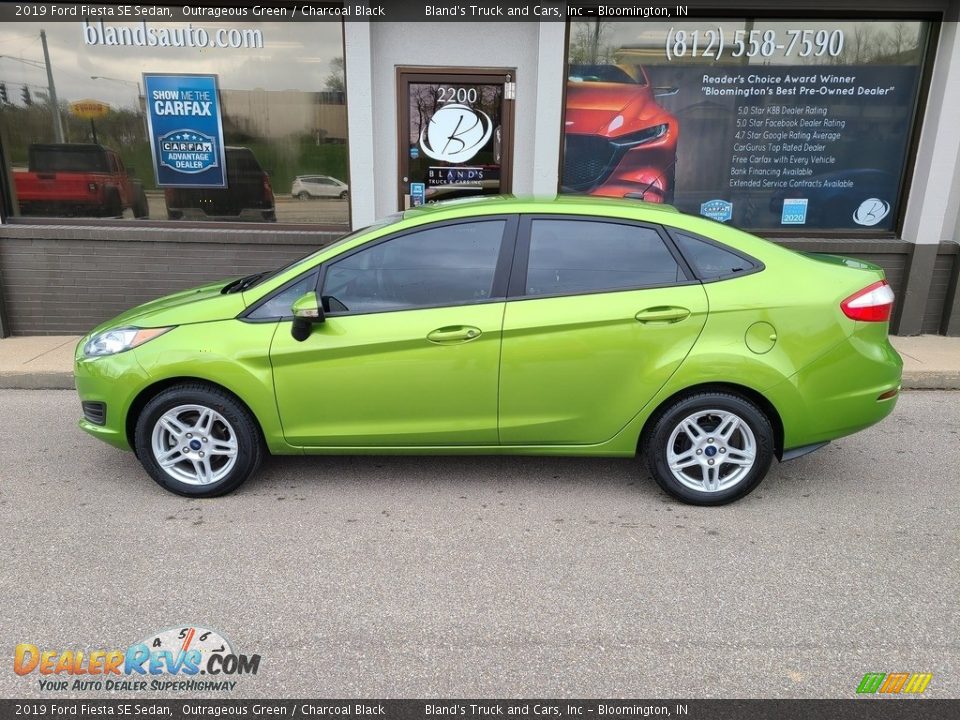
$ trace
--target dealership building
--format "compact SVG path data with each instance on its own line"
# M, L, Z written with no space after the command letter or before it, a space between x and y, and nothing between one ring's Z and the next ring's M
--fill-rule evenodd
M866 12L861 2L701 2L654 12L619 1L603 5L542 3L242 3L192 8L158 4L146 15L60 13L15 17L11 6L0 14L0 335L80 334L132 305L206 282L279 266L376 219L418 204L483 194L550 195L572 193L662 203L755 233L792 249L854 256L882 266L898 298L892 325L894 333L960 335L960 39L957 0L875 1Z

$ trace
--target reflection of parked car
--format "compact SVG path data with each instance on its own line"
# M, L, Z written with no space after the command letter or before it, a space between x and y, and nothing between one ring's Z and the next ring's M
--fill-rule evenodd
M875 198L888 203L895 199L898 178L884 170L863 168L830 172L805 178L809 183L820 181L821 187L790 188L780 191L771 196L769 205L776 226L781 222L784 198L808 200L806 220L801 226L817 228L855 228L859 225L854 221L854 213L865 199ZM892 225L892 218L881 226L873 229L885 229Z
M267 221L272 222L276 220L274 196L269 177L249 148L227 146L225 150L226 160L227 188L166 188L165 195L168 217L173 220Z
M654 202L672 202L678 131L678 120L656 102L656 96L676 93L675 88L653 88L642 67L629 65L603 65L571 64L569 68L565 120L565 146L562 184L565 190L606 196L623 197L627 196Z
M148 215L147 200L141 183L132 177L115 151L99 144L33 144L28 149L28 171L15 171L13 175L21 215L64 217L120 217L125 209L131 209L135 217L142 218Z
M292 183L291 192L292 196L301 200L307 200L313 198L338 198L343 200L348 198L348 185L333 177L324 175L305 175L296 177Z

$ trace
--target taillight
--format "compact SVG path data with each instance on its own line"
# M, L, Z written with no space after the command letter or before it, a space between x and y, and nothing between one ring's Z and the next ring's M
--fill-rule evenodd
M271 184L268 175L264 174L262 178L263 198L265 202L272 204L274 201L274 197Z
M848 318L859 321L874 322L883 322L889 320L895 298L892 289L884 279L868 286L847 298L841 304L841 309Z

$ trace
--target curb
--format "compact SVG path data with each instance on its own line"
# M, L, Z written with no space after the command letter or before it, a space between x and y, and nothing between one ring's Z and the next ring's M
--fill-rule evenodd
M909 371L903 373L902 384L902 389L907 390L960 390L960 371Z
M38 390L42 389L71 390L75 389L74 378L72 372L8 372L0 372L0 389L17 389Z
M0 389L18 389L35 390L39 389L74 390L75 386L72 372L7 372L0 372ZM902 390L960 390L960 371L908 371L903 373Z

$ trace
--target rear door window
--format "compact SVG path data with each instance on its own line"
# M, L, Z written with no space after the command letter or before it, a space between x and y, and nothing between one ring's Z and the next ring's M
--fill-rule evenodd
M730 277L749 272L757 268L757 263L717 243L682 232L674 232L673 237L686 259L692 266L701 280L712 280Z
M529 296L575 294L668 285L687 281L686 275L658 232L649 227L598 220L533 218L530 224L527 272L524 294Z

